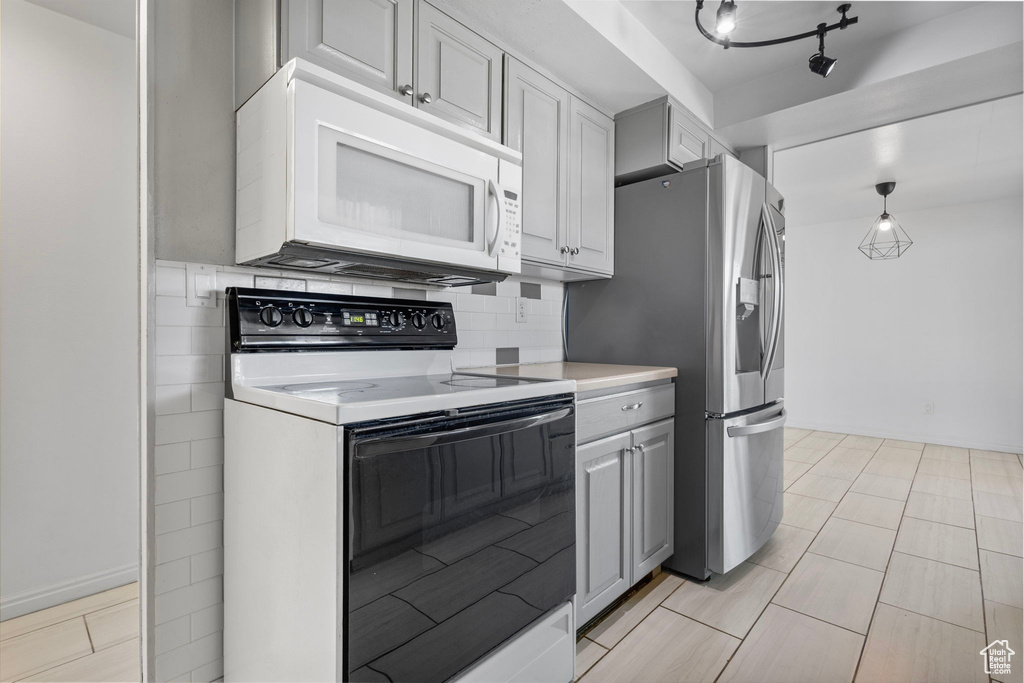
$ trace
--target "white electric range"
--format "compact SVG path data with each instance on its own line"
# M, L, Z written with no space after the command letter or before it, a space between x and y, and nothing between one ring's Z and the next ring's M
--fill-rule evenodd
M451 356L458 337L452 306L446 303L231 288L227 295L231 352L225 416L225 680L443 681L448 680L573 680L575 632L570 601L575 591L575 383L475 375L454 370Z

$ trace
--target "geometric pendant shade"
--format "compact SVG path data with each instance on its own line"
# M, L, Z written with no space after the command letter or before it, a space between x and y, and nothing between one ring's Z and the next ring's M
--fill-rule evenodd
M871 228L859 245L859 250L872 260L886 260L899 258L913 243L906 232L893 216L887 212L887 197L895 188L895 182L888 182L876 185L876 191L883 196L883 212L874 222Z

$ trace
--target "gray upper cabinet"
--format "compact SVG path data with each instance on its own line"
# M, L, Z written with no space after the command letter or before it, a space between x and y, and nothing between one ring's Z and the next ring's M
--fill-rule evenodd
M568 267L612 275L614 256L614 189L613 184L615 149L615 130L613 121L593 107L572 96L570 103L568 222Z
M283 10L287 28L283 33L284 39L282 63L296 57L302 58L399 98L410 101L410 96L399 91L404 88L410 93L413 86L413 0L289 0Z
M594 617L631 586L631 566L629 533L631 528L629 476L630 460L630 433L625 433L578 447L576 480L577 494L577 628Z
M633 573L634 580L647 574L672 554L673 523L674 517L672 490L674 479L674 420L668 420L633 431L632 473Z
M564 265L567 253L568 127L569 92L517 60L507 57L506 62L505 125L505 144L523 154L523 191L522 253L524 259L560 266Z
M736 156L735 151L713 136L710 130L684 107L666 96L620 113L616 117L615 182L618 186L671 173L681 169L687 163L725 153Z
M502 51L464 26L426 3L420 3L418 11L418 39L416 105L426 111L474 130L496 141L500 141L502 64Z

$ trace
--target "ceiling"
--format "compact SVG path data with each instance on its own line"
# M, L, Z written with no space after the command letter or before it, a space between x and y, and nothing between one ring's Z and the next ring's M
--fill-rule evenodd
M872 218L881 212L882 202L874 189L874 184L894 180L898 185L889 199L889 210L899 219L900 213L938 206L972 203L1022 195L1024 184L1024 96L1018 95L775 152L774 159L774 183L788 203L787 226L817 225L865 216L865 231Z
M766 76L796 64L803 65L811 54L817 51L817 40L813 38L762 48L735 48L727 50L709 41L700 34L694 23L695 5L694 0L622 0L622 4L683 64L711 91L715 92ZM843 30L834 30L826 36L826 55L839 59L837 71L845 66L843 58L856 48L920 23L981 4L976 2L927 2L919 1L873 2L853 2L848 17L858 17L858 23ZM812 31L820 23L834 24L839 20L838 1L737 1L737 27L730 37L738 41L757 41ZM713 31L718 2L708 0L700 15L703 26Z
M34 4L123 36L131 39L135 39L136 9L136 0L27 0Z

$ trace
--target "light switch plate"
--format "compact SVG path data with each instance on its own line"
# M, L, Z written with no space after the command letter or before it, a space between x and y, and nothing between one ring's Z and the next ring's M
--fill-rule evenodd
M186 307L217 307L217 271L215 266L189 263L186 266Z
M516 297L516 322L526 322L529 302L529 299L525 297Z

